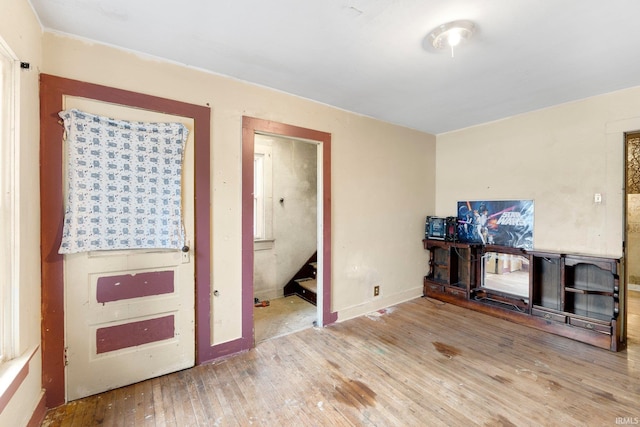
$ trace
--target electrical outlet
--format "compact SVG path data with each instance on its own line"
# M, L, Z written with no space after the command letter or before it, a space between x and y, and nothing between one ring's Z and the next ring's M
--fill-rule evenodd
M380 290L380 286L376 285L375 287L374 285L374 297L377 296L379 296Z
M595 193L594 196L594 203L597 204L602 204L603 200L603 196L602 193Z

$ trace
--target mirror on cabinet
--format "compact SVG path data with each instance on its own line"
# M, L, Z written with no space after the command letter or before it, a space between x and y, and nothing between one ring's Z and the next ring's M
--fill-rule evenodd
M522 250L511 248L504 248L492 246L486 248L482 257L481 270L481 288L521 298L529 299L529 280L530 258Z

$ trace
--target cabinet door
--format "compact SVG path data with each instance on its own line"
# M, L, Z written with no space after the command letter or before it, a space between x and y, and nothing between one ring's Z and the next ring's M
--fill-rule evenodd
M560 256L544 256L534 255L532 259L533 300L533 304L554 310L563 311L562 268L563 260Z
M586 263L580 263L566 267L565 288L565 311L592 318L605 320L613 318L615 305L614 296L614 289L616 282L616 278L611 271L600 268L598 265Z
M430 249L433 255L431 269L431 277L434 281L446 284L448 284L450 279L449 275L450 270L449 261L450 263L449 249L442 248L438 247L434 247Z

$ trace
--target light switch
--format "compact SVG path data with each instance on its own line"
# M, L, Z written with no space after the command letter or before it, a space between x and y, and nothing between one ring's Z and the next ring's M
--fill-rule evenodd
M602 202L602 194L600 193L595 193L594 196L594 203L597 204L601 204Z

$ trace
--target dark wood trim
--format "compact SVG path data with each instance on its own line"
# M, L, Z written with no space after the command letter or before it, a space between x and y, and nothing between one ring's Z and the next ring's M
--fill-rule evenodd
M195 242L196 354L196 365L214 359L215 350L211 343L211 253L210 128L211 108L45 74L40 75L40 168L41 228L42 308L42 351L43 363L42 382L47 394L47 405L53 407L65 402L64 353L64 310L63 256L57 253L61 240L63 219L62 170L62 146L63 128L58 122L58 112L63 110L63 96L75 96L163 113L193 118L195 128Z
M322 172L323 180L323 210L322 214L323 228L323 261L322 266L323 288L323 314L322 322L323 326L333 323L337 320L337 313L331 311L331 144L331 134L301 127L245 116L243 120L242 163L242 250L243 336L248 342L249 346L253 345L253 198L253 171L254 137L256 132L320 142L322 146L323 168Z

